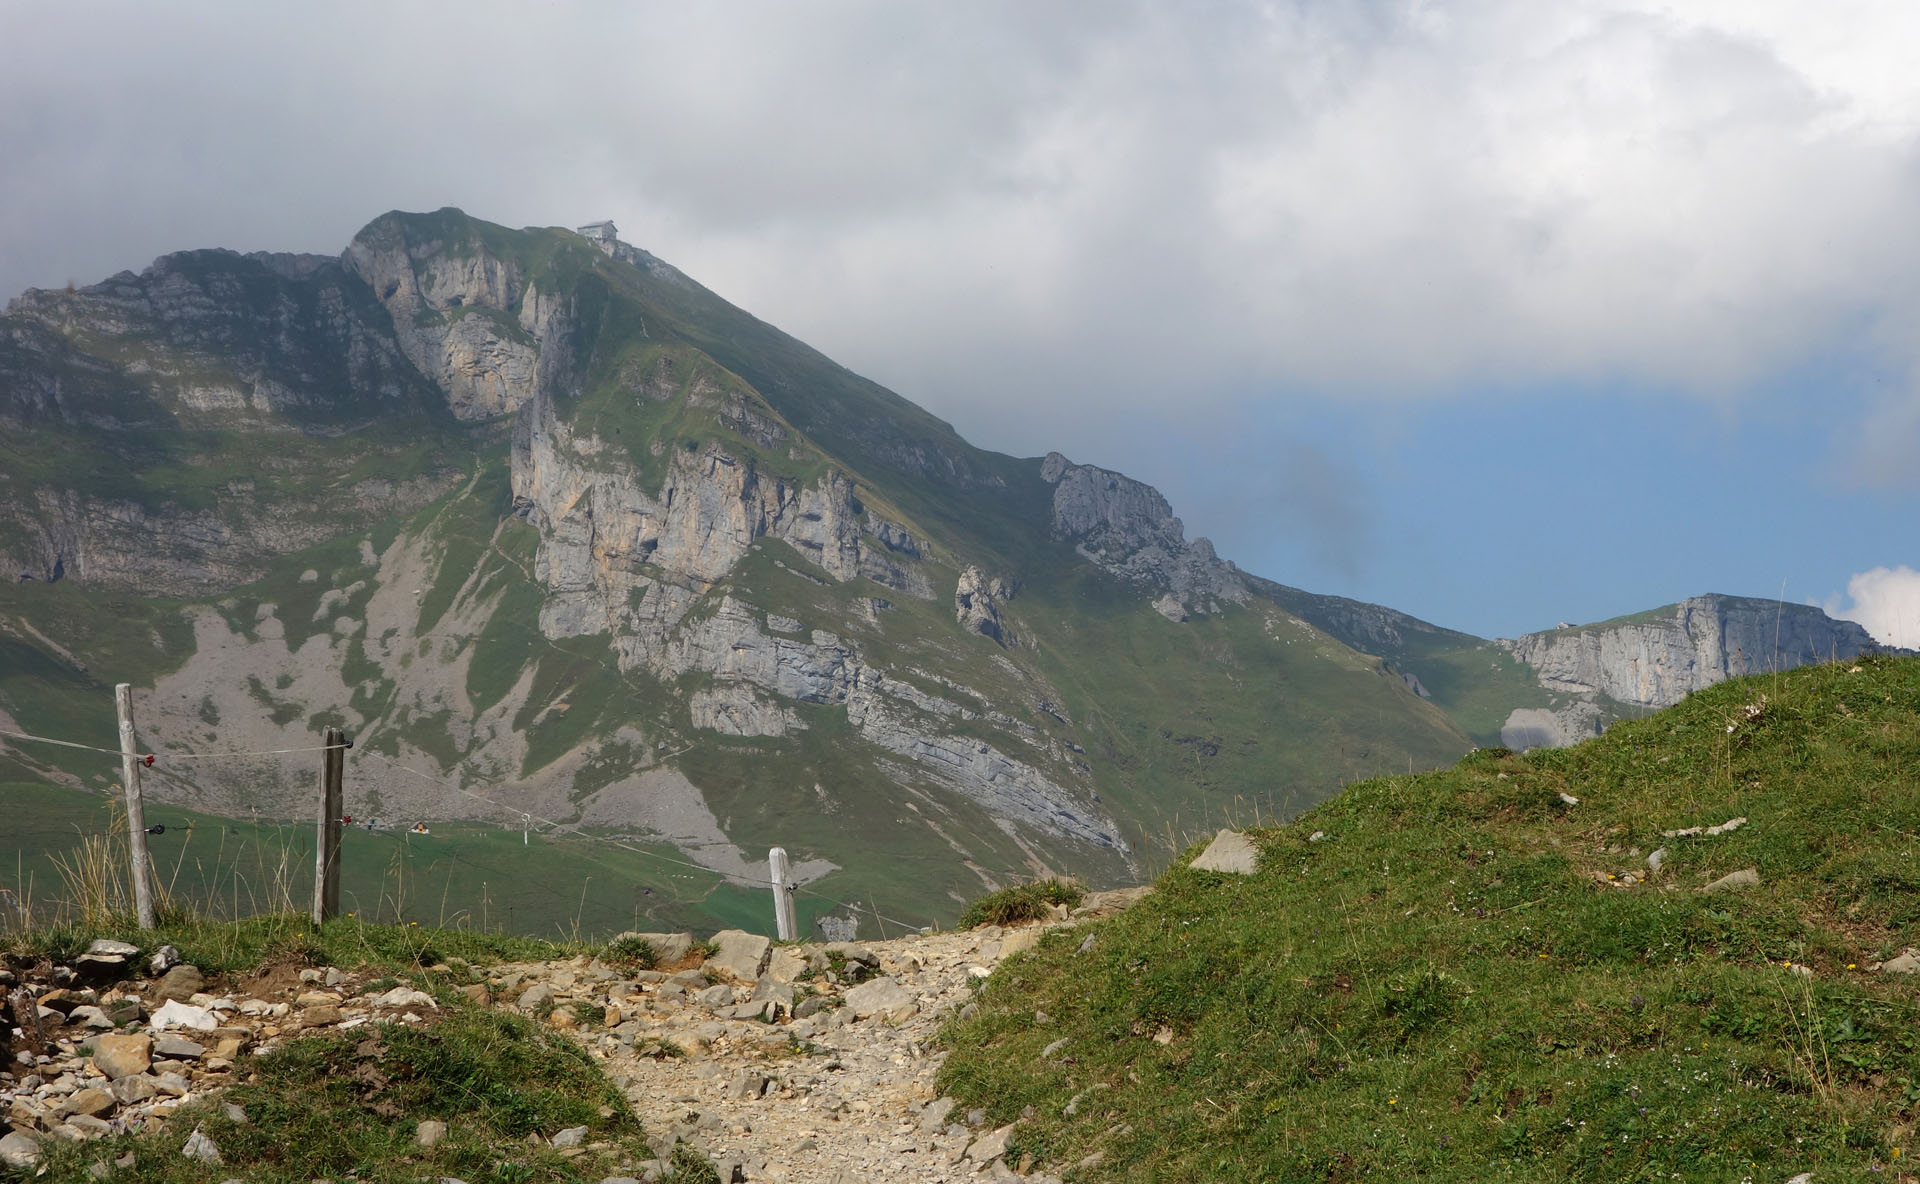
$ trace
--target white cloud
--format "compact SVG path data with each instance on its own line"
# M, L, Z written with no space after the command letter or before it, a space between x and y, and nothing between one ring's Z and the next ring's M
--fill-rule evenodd
M1443 398L1463 389L1627 382L1726 403L1812 360L1849 355L1854 385L1820 392L1822 420L1867 443L1850 469L1868 482L1912 481L1920 448L1920 240L1909 228L1920 199L1920 7L1901 0L1494 1L1268 5L751 3L715 6L473 3L452 18L440 6L349 3L294 10L207 3L93 11L0 1L15 31L0 54L0 288L93 279L167 249L214 244L331 250L381 209L454 203L503 222L571 223L601 216L737 302L1000 444L1030 438L1037 415L1163 411L1170 400L1221 405L1280 392L1350 399Z
M1849 579L1846 595L1849 605L1842 607L1838 596L1829 599L1825 608L1831 616L1856 621L1883 644L1920 649L1920 573L1904 565L1892 568L1878 567L1854 575Z

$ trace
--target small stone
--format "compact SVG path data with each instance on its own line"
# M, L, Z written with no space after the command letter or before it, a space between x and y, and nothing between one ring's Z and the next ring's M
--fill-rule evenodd
M68 1118L61 1133L68 1131L76 1132L81 1138L91 1140L105 1137L113 1132L112 1124L98 1116L83 1114L74 1114Z
M477 1007L491 1007L493 1002L492 992L486 984L471 984L460 987L460 994Z
M336 987L345 981L345 974L336 967L327 967L322 976L322 983L329 987Z
M827 997L815 995L801 1000L795 1004L792 1014L795 1019L804 1019L812 1016L826 1009L829 1005Z
M580 1147L584 1142L589 1129L584 1126L578 1126L564 1129L553 1135L550 1141L551 1146L557 1149Z
M533 1012L550 1005L554 1002L556 993L551 985L543 982L534 984L521 993L516 1004L522 1011Z
M301 992L293 1002L296 1007L307 1007L329 1005L337 1005L340 1001L340 997L332 992L320 991Z
M448 1128L445 1122L437 1120L423 1120L416 1125L415 1144L423 1148L433 1148L447 1136Z
M250 1120L244 1109L237 1104L229 1102L221 1103L221 1111L229 1120L239 1125L250 1125Z
M996 1129L974 1140L964 1151L963 1158L985 1163L998 1158L1004 1155L1013 1130L1013 1123Z
M107 1034L97 1039L92 1057L93 1065L110 1080L146 1072L151 1063L153 1040L145 1035L125 1035Z
M312 1005L305 1007L300 1016L300 1027L311 1028L329 1026L341 1023L343 1016L339 1007L332 1003Z
M68 1016L68 1022L82 1025L95 1030L109 1030L117 1026L99 1006L83 1005L75 1008Z
M1668 854L1665 848L1657 848L1648 855L1646 859L1647 867L1653 872L1658 872L1666 861Z
M880 977L849 989L845 995L845 1003L857 1018L880 1017L888 1021L899 1022L911 1017L917 1010L917 1004L912 995L892 977Z
M97 1116L112 1110L116 1104L114 1097L102 1089L88 1088L77 1091L69 1096L60 1106L60 1113L67 1116L78 1115Z
M181 963L181 955L179 950L170 943L158 948L150 957L147 964L149 975L155 977L163 976Z
M929 1104L921 1111L918 1125L922 1131L931 1134L939 1132L944 1126L947 1118L957 1103L955 1099L949 1096L940 1098Z
M742 1068L735 1073L726 1093L726 1097L731 1100L750 1100L760 1098L766 1089L767 1079L763 1076Z
M200 1044L181 1036L170 1034L154 1037L153 1052L155 1056L174 1059L196 1060L204 1056L206 1049Z
M149 1027L156 1032L171 1028L179 1028L197 1030L210 1030L219 1026L218 1021L208 1009L170 998L152 1014Z
M1759 885L1762 880L1756 868L1746 868L1727 874L1697 890L1700 894L1714 894L1722 892L1736 890Z
M1887 973L1910 974L1920 973L1920 953L1910 948L1893 958L1872 966L1874 970Z
M217 1146L199 1128L195 1128L182 1147L182 1154L189 1158L212 1164L218 1164L223 1162Z
M148 1074L142 1073L119 1078L113 1081L110 1088L115 1098L123 1105L130 1105L149 1100L159 1093L157 1079Z
M204 979L198 968L189 964L178 964L167 971L154 988L153 997L160 1001L175 1001L188 1004L194 996L204 990Z
M321 982L322 977L319 970L311 968L306 968L298 971L298 981L304 984L317 984Z

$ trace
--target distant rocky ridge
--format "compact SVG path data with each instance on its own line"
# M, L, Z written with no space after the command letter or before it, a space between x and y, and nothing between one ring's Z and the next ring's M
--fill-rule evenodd
M1142 842L1178 847L1147 820L1213 811L1235 795L1297 809L1354 775L1447 761L1484 736L1558 744L1595 730L1628 706L1735 673L1769 620L1715 597L1675 625L1608 626L1497 645L1374 605L1302 592L1243 572L1186 529L1152 486L1060 454L1022 460L974 449L944 423L745 314L638 247L561 230L507 230L446 210L376 218L338 258L190 251L84 289L23 294L0 319L0 426L15 444L0 463L0 560L18 574L0 601L0 643L43 652L76 694L89 678L85 638L44 639L86 622L65 598L76 588L189 597L173 633L158 630L142 733L170 750L298 747L320 719L370 734L370 750L420 775L364 788L383 813L493 815L484 803L664 838L719 873L746 866L741 842L808 847L815 876L875 847L909 853L894 882L945 902L1042 870L1137 879ZM279 767L207 764L167 789L215 813L291 799L301 779ZM1789 612L1783 656L1850 656L1862 638ZM30 722L43 684L0 680L0 710ZM0 749L49 777L58 764Z

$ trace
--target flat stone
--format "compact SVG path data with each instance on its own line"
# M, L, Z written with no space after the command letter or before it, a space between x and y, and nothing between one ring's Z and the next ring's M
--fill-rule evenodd
M74 1009L67 1017L69 1022L83 1025L89 1028L99 1030L109 1030L115 1027L115 1023L99 1006L83 1005Z
M150 1100L161 1092L156 1078L149 1074L142 1073L116 1079L111 1083L110 1090L121 1105L131 1105Z
M809 960L793 947L779 947L772 951L766 967L765 975L783 983L791 983L809 968Z
M77 1115L97 1116L112 1110L116 1104L114 1097L106 1091L95 1088L88 1088L77 1091L66 1099L59 1108L61 1114L68 1116Z
M195 1128L182 1147L182 1154L188 1158L211 1164L218 1164L223 1162L217 1146L199 1128Z
M917 1010L917 1001L897 980L889 976L874 979L849 989L844 996L847 1007L860 1019L877 1016L896 1023L911 1017Z
M127 942L111 939L98 939L90 944L86 953L96 955L130 958L140 954L140 947Z
M106 1034L97 1038L92 1058L94 1066L109 1079L116 1079L146 1072L152 1061L153 1040L145 1035Z
M1920 956L1914 949L1908 949L1894 958L1878 964L1875 969L1882 972L1902 974L1911 974L1920 973Z
M725 984L716 984L694 994L693 1001L701 1006L711 1009L729 1006L733 1000L733 989Z
M424 1148L434 1147L444 1139L448 1132L447 1123L437 1120L423 1120L416 1125L415 1144Z
M206 1049L199 1043L174 1034L164 1034L154 1038L153 1047L153 1054L158 1057L177 1059L196 1060L205 1055Z
M57 1132L65 1136L68 1131L76 1132L81 1138L91 1140L105 1137L112 1133L112 1124L97 1116L86 1114L75 1114L70 1116Z
M1726 874L1696 891L1702 894L1711 894L1742 889L1759 885L1762 880L1756 868L1746 868Z
M174 999L170 999L154 1012L149 1027L156 1032L171 1028L179 1028L197 1030L212 1030L220 1025L211 1010Z
M717 952L704 963L704 968L723 973L744 981L754 981L762 974L770 957L771 941L767 937L738 930L726 930L714 935L712 940Z
M300 1027L307 1028L329 1026L341 1023L343 1016L339 1007L331 1003L306 1006L300 1014Z
M1189 867L1195 870L1231 874L1252 874L1258 869L1259 849L1245 833L1223 828Z
M553 1135L550 1141L551 1146L557 1149L562 1149L582 1146L589 1130L585 1125L564 1129Z
M737 1070L726 1090L726 1097L731 1100L750 1100L760 1098L765 1091L767 1080L764 1076L745 1069Z
M1008 1124L976 1139L966 1148L962 1157L980 1163L985 1163L998 1158L1004 1155L1013 1130L1013 1124Z
M553 1003L556 995L554 988L550 984L542 982L531 985L518 997L517 1006L523 1011L531 1012Z

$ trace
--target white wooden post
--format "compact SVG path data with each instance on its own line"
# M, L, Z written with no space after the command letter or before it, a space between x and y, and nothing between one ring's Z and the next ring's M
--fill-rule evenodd
M120 683L114 688L122 760L125 809L129 834L131 876L138 924L143 929L155 929L157 920L152 896L140 774L140 759L136 752L130 683Z
M775 847L769 852L769 874L774 900L777 937L782 941L796 941L796 926L793 890L789 882L790 872L787 853L783 848Z

